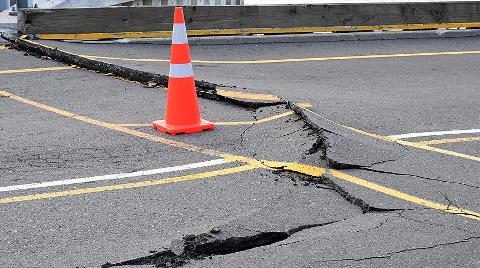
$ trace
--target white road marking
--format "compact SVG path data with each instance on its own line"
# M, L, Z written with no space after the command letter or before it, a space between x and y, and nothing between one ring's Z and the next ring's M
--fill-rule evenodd
M413 133L396 135L392 135L388 137L398 139L403 139L419 137L437 136L450 135L469 134L476 133L480 133L480 129L473 129L469 130L461 130L441 131L433 132Z
M113 180L151 175L173 172L206 167L223 164L228 162L230 162L224 159L218 159L214 160L203 162L184 165L150 170L132 172L98 176L64 180L43 182L41 183L37 183L0 187L0 192L6 192L49 187L66 185L79 184L101 181Z

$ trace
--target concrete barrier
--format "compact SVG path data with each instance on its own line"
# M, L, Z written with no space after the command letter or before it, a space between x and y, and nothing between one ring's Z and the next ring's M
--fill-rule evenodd
M186 21L190 36L215 35L252 34L306 33L311 32L345 32L401 29L406 30L419 30L445 28L480 28L480 1L469 2L399 3L351 4L303 5L257 6L193 6L185 7ZM36 34L45 39L109 39L122 38L165 37L170 35L173 7L112 7L108 8L37 10L33 9L21 10L19 14L19 31L25 34Z

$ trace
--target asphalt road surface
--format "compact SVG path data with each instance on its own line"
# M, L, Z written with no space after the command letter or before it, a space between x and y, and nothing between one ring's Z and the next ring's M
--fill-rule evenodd
M480 122L480 100L478 63L480 59L480 38L455 38L321 43L195 46L191 48L196 78L219 84L221 88L241 99L257 101L281 97L301 106L302 118L284 105L251 109L213 100L199 99L202 117L216 123L217 129L192 135L169 136L150 129L151 122L162 118L165 111L166 92L164 88L144 85L37 57L0 46L0 212L2 216L0 232L0 267L109 267L114 264L123 267L385 267L480 267ZM139 70L168 74L170 46L139 44L82 44L46 41L37 41L69 52Z

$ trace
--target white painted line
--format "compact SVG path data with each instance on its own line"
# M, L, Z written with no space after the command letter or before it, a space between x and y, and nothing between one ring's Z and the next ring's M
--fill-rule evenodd
M433 132L413 133L396 135L392 135L388 137L399 139L403 139L419 137L437 136L450 135L468 134L475 133L480 133L480 129L473 129L469 130L462 130L442 131Z
M130 173L125 173L106 175L90 177L64 180L28 184L0 187L0 192L6 192L49 187L66 185L79 184L101 181L113 180L143 176L159 174L180 171L223 164L228 162L227 160L221 159L214 160L203 162L184 165L150 170L132 172Z

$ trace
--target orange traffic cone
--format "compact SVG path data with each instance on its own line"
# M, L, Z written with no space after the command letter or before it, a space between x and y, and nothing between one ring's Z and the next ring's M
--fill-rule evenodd
M214 129L215 125L200 118L200 113L196 91L191 59L182 7L176 7L174 15L173 35L172 40L170 66L170 71L168 85L168 90L165 120L154 121L152 126L159 131L174 135L184 133L186 134L200 132L206 130Z

